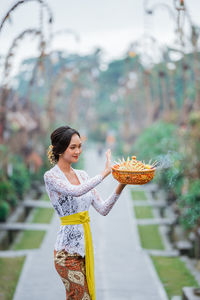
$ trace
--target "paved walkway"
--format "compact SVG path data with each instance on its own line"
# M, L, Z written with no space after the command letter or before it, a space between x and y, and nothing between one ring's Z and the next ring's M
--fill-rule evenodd
M90 210L92 234L95 247L95 256L96 288L97 300L167 300L166 295L154 269L148 253L141 248L137 230L137 224L133 215L133 209L130 197L129 187L127 186L110 213L106 217L99 215L92 207ZM14 300L46 300L65 299L65 294L64 287L54 268L53 261L53 247L59 225L59 219L55 214L51 225L46 235L40 251L28 253L23 270L15 293ZM86 168L91 177L104 168L105 158L98 159L92 150L86 157ZM97 188L104 200L113 190L118 185L110 175Z

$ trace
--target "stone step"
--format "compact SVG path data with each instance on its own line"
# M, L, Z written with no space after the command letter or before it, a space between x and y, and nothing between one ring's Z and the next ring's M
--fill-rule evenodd
M182 250L182 249L189 250L193 248L191 247L193 247L191 242L187 240L179 240L181 241L177 241L175 244L176 248Z
M33 223L4 223L0 224L0 230L8 230L12 231L27 230L48 230L50 226L49 224Z
M183 299L186 300L198 300L200 299L200 295L196 295L194 294L195 288L193 287L183 287L182 292L183 290Z
M153 219L136 219L136 223L139 225L169 225L173 224L174 220L175 219L163 218L153 218L155 219L151 218Z
M26 249L22 250L1 250L0 253L0 257L14 257L25 256L31 253L32 253L36 252L35 253L39 251L39 249Z
M145 249L145 250L149 255L158 256L174 257L179 256L179 251L177 250L163 250L149 249Z
M161 207L166 207L166 202L162 201L158 201L144 200L134 200L133 203L134 206L146 206Z
M36 208L34 207L47 208L53 208L51 202L40 200L26 200L21 204L25 207L29 207Z
M158 190L158 185L153 183L147 183L149 184L141 185L136 185L134 186L134 190L139 190L144 191L144 190L152 192L154 192Z

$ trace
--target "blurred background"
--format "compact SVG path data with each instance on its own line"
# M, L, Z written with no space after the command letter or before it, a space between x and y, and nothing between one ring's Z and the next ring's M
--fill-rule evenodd
M176 215L176 223L170 229L172 243L177 241L176 228L183 234L190 246L185 250L189 257L196 260L196 271L200 270L200 97L200 38L200 23L199 18L200 2L195 0L127 0L91 1L47 0L11 1L1 0L0 21L0 210L0 221L2 225L8 222L24 222L33 210L33 204L24 204L26 197L48 201L44 193L43 178L44 172L51 167L45 154L50 143L50 133L59 126L68 125L79 130L83 140L83 152L92 147L100 157L108 147L112 149L113 159L135 155L139 159L147 161L151 159L160 161L160 168L153 183L165 193L167 204ZM32 245L18 245L20 229L12 230L8 228L0 231L0 246L2 250L17 249L31 249ZM15 283L12 292L4 291L0 284L0 299L12 299ZM0 269L9 270L8 262L0 259ZM53 210L43 208L47 216L42 218L52 219ZM76 168L85 168L84 152ZM37 241L39 245L45 233L41 231ZM43 211L34 209L36 220ZM24 260L18 257L16 264L22 266ZM28 240L31 232L26 231Z

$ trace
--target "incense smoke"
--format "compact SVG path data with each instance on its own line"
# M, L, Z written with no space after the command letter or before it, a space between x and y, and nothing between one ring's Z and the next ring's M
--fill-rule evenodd
M168 183L169 187L173 187L176 181L178 176L181 172L180 168L177 167L181 164L179 163L181 160L181 154L177 152L169 150L167 154L158 156L157 159L157 163L156 167L158 172L167 172L168 179L169 179Z

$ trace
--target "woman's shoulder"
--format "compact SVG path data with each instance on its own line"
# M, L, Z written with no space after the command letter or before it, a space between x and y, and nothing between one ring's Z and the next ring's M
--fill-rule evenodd
M43 176L44 176L44 180L45 179L52 175L56 172L56 170L55 166L51 168L45 172Z

